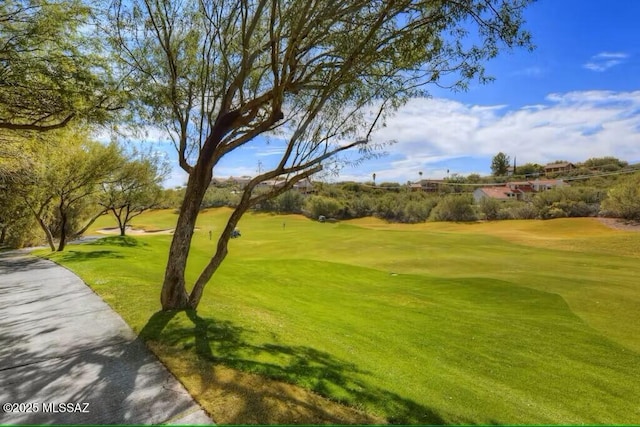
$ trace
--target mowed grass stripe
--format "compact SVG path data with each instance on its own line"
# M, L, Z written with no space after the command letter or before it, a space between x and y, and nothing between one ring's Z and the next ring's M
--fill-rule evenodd
M203 339L186 313L173 317L158 339L169 349L208 358L210 362L293 382L400 423L631 423L638 420L640 364L638 337L632 331L638 320L637 260L615 244L621 255L602 254L596 246L585 252L528 246L521 240L511 244L501 224L483 225L484 233L467 224L447 224L438 232L431 224L387 230L352 224L321 224L293 216L248 215L241 224L243 237L232 242L230 256L206 291L198 316L206 323L208 356L203 351ZM158 307L159 289L170 235L131 239L109 238L98 244L73 247L69 253L53 256L78 272L140 332ZM208 241L208 228L222 227L224 210L204 213L193 247L190 274L193 279L216 243ZM573 237L567 233L559 240L568 247L572 238L620 239L623 245L630 234L588 229L590 222L583 222ZM522 222L530 231L541 223ZM140 218L153 226L153 214Z

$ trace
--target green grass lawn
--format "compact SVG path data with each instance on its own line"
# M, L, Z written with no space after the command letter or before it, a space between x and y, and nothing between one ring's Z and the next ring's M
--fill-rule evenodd
M135 330L157 344L161 357L196 356L205 366L202 371L177 374L198 378L199 386L184 381L196 395L204 388L206 367L220 365L298 384L323 395L399 423L514 424L637 423L640 418L640 336L636 331L640 321L640 234L607 229L594 219L565 219L549 221L511 221L477 224L442 224L396 225L368 219L333 224L313 222L302 217L249 214L240 222L242 237L231 241L229 256L206 290L198 312L158 315L160 289L170 236L108 237L94 243L72 246L64 253L49 257L73 270L115 308ZM207 211L200 216L189 263L189 278L194 280L216 245L207 232L221 230L228 209ZM163 211L146 214L134 220L134 225L149 229L169 228L176 214ZM115 225L105 216L93 228Z

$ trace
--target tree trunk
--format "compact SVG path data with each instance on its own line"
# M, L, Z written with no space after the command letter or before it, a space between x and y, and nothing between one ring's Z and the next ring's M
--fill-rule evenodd
M4 244L6 238L7 228L8 230L8 225L6 225L2 227L0 234L0 244Z
M62 252L66 246L67 230L67 216L65 210L65 201L64 197L61 197L59 208L60 217L61 221L60 232L60 239L57 251Z
M42 213L43 213L48 202L40 206L39 212L36 212L32 205L28 201L26 197L24 199L27 205L33 214L41 228L45 233L46 239L51 251L55 251L55 247L52 234L50 230L44 221L42 217Z
M60 252L64 251L65 245L66 247L67 231L67 220L66 215L63 214L61 220L60 239L57 251Z
M211 180L212 174L211 169L204 167L199 162L190 175L171 244L161 295L162 310L186 309L191 308L185 282L185 271L196 220L207 188Z
M45 233L46 239L51 251L55 251L56 250L51 231L45 223L43 219L41 219L38 215L37 220L39 224Z
M161 295L162 310L181 310L191 308L185 282L185 273L188 256L196 222L203 198L212 178L212 169L219 158L216 150L218 145L226 133L230 130L233 123L240 115L239 110L220 114L217 119L210 134L205 141L196 164L190 171L187 186L171 244Z
M223 232L219 238L216 252L214 256L199 276L189 297L189 303L192 309L196 309L201 299L203 292L205 286L222 263L228 253L228 243L231 235L243 214L249 209L250 203L248 198L243 198L239 204L231 215Z
M120 208L117 211L115 207L112 207L111 210L112 212L116 218L118 223L118 227L120 231L120 236L125 236L126 234L126 222L127 221L123 222L122 217L122 208Z
M126 206L120 209L120 214L117 218L119 223L120 231L120 236L125 236L126 234L126 228L130 220L129 216L130 212L130 210L129 205L126 205ZM123 212L124 209L124 214Z
M60 252L64 251L66 244L66 237L65 235L61 235L57 250L59 252Z
M192 309L196 309L203 295L204 288L226 257L228 253L228 243L233 231L241 218L250 207L261 201L260 198L251 198L251 194L258 182L252 182L245 187L243 196L237 206L231 214L223 231L218 240L217 249L215 254L198 278L189 297L189 304ZM266 199L274 197L290 189L295 183L300 181L321 170L322 166L319 165L296 176L279 189L267 194L260 196Z

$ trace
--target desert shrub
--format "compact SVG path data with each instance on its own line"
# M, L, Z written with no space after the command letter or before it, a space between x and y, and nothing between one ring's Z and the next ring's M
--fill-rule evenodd
M514 206L509 209L509 212L512 219L534 219L538 218L539 214L539 210L531 203L520 203L516 206Z
M375 204L371 197L366 195L354 194L347 202L347 210L349 217L354 218L359 218L367 216L373 215L375 207Z
M185 188L175 188L173 189L165 189L159 202L158 208L162 209L173 208L179 208L184 197Z
M532 200L535 207L540 210L547 208L560 201L563 199L563 194L556 187L555 189L548 190L535 195Z
M464 194L460 195L448 195L443 198L432 211L431 218L436 221L473 221L477 219L477 217L473 207L473 197L469 194Z
M334 218L339 216L344 207L338 200L328 197L315 195L307 198L304 205L306 213L312 218L316 219L321 216L324 216L328 218Z
M550 205L552 206L547 206L540 210L540 217L543 219L548 219L563 218L568 216L564 209L558 205Z
M591 158L585 161L583 164L586 168L596 169L600 171L616 171L627 166L628 166L628 162L619 159L615 157L609 156L598 158Z
M302 212L305 200L304 196L300 192L296 190L289 190L278 196L275 200L275 204L277 212L290 213L298 213Z
M239 195L232 193L232 189L228 188L209 187L206 192L201 205L202 208L208 208L228 206L232 207L237 205L239 201Z
M608 191L606 199L602 203L602 212L604 215L622 218L630 220L640 220L640 173L636 173L621 180Z
M495 199L487 197L483 197L480 201L479 206L480 212L483 216L483 218L490 221L498 219L500 210L502 209L501 202Z
M399 222L403 215L403 208L398 199L397 194L393 193L387 193L376 198L375 211L374 216L390 221Z
M563 209L568 217L588 217L597 216L599 209L599 203L592 203L590 204L583 201L578 201L576 202L568 202Z
M429 218L430 213L433 206L428 203L424 201L411 201L404 206L404 214L401 222L413 223L424 222Z
M501 207L498 211L495 219L500 220L505 220L514 219L513 215L512 214L512 208L505 207Z
M540 217L544 219L548 218L567 217L586 217L596 215L599 210L599 205L605 194L602 190L592 187L560 187L537 194L533 200L534 206L538 209ZM563 215L556 211L561 209Z
M0 242L0 246L4 246L12 248L17 248L40 245L45 241L44 233L35 220L32 215L15 218L10 224L3 224L3 228L0 232L2 238Z

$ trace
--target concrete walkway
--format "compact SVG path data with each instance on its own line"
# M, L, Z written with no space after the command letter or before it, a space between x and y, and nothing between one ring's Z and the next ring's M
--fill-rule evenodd
M0 413L0 424L212 424L211 420L193 400L183 387L147 349L120 317L74 274L52 262L35 258L20 252L0 253L0 404L4 405ZM6 403L13 403L13 408L21 412L6 413ZM14 404L26 404L21 407Z

